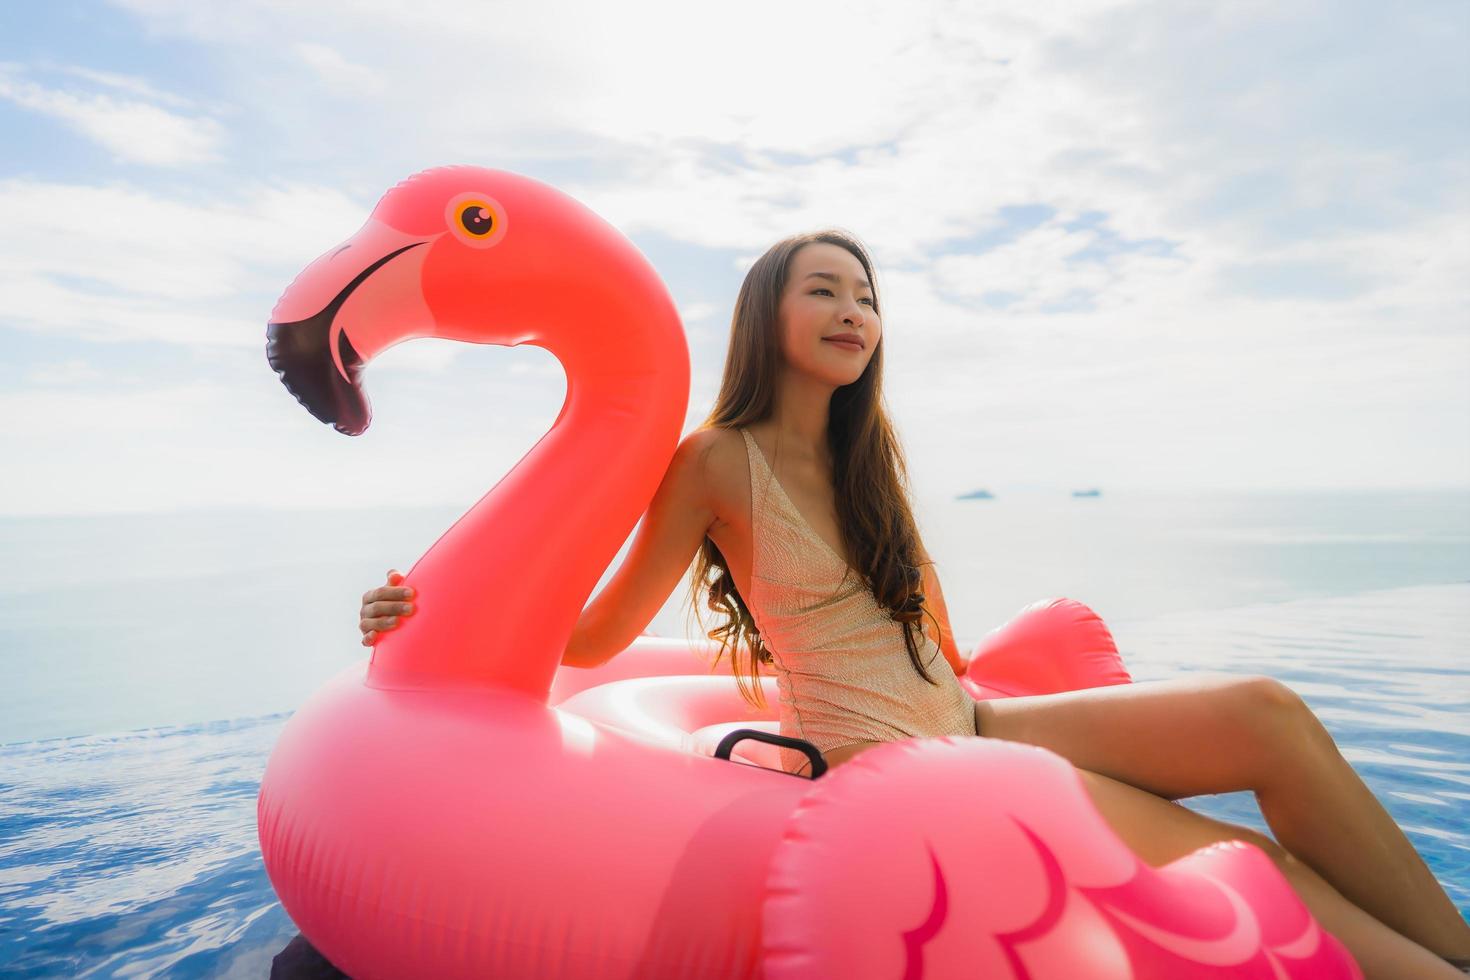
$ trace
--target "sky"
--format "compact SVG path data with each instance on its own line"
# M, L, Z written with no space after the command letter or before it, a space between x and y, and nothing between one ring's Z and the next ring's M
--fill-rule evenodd
M0 515L84 514L231 507L355 508L473 503L547 431L565 396L564 372L549 351L418 339L385 352L363 375L375 415L367 434L348 439L306 415L265 362L265 318L297 272L358 229L386 188L426 167L469 163L527 174L572 194L627 234L667 282L689 334L693 378L685 431L700 424L718 388L734 299L749 263L782 236L833 226L858 234L873 253L884 316L886 396L918 494L1015 493L1470 488L1470 61L1470 7L1461 2L970 2L516 3L236 0L227 5L175 0L7 5L0 15L0 404Z

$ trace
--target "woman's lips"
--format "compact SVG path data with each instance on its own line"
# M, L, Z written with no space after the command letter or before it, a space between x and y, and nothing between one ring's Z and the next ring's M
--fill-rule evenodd
M835 340L824 338L824 342L828 342L847 350L858 352L862 351L863 347L856 343L845 341Z

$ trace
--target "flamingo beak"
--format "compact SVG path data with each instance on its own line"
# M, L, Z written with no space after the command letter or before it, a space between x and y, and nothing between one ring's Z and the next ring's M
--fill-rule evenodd
M371 219L354 237L315 260L292 283L274 307L267 326L267 359L290 393L317 419L348 435L359 435L370 425L371 408L360 382L361 373L373 356L400 340L432 333L432 320L423 301L421 281L425 236L411 236Z

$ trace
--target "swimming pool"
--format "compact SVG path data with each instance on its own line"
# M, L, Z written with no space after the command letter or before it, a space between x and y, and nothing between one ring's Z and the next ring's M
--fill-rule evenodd
M9 977L95 976L266 977L273 957L298 932L277 902L262 869L255 833L255 798L267 756L289 712L258 717L103 735L39 740L0 745L0 972ZM1137 682L1201 671L1271 674L1300 692L1323 720L1346 755L1398 821L1462 911L1470 911L1470 668L1470 582L1369 591L1351 595L1162 615L1109 625ZM1187 805L1220 818L1266 830L1249 793L1191 799Z

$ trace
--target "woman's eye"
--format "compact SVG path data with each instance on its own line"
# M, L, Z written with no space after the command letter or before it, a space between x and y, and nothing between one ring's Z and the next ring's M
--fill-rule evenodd
M812 291L812 294L825 293L831 295L831 291L825 287L818 287ZM874 306L872 298L868 297L864 297L860 300L867 302L870 306Z

